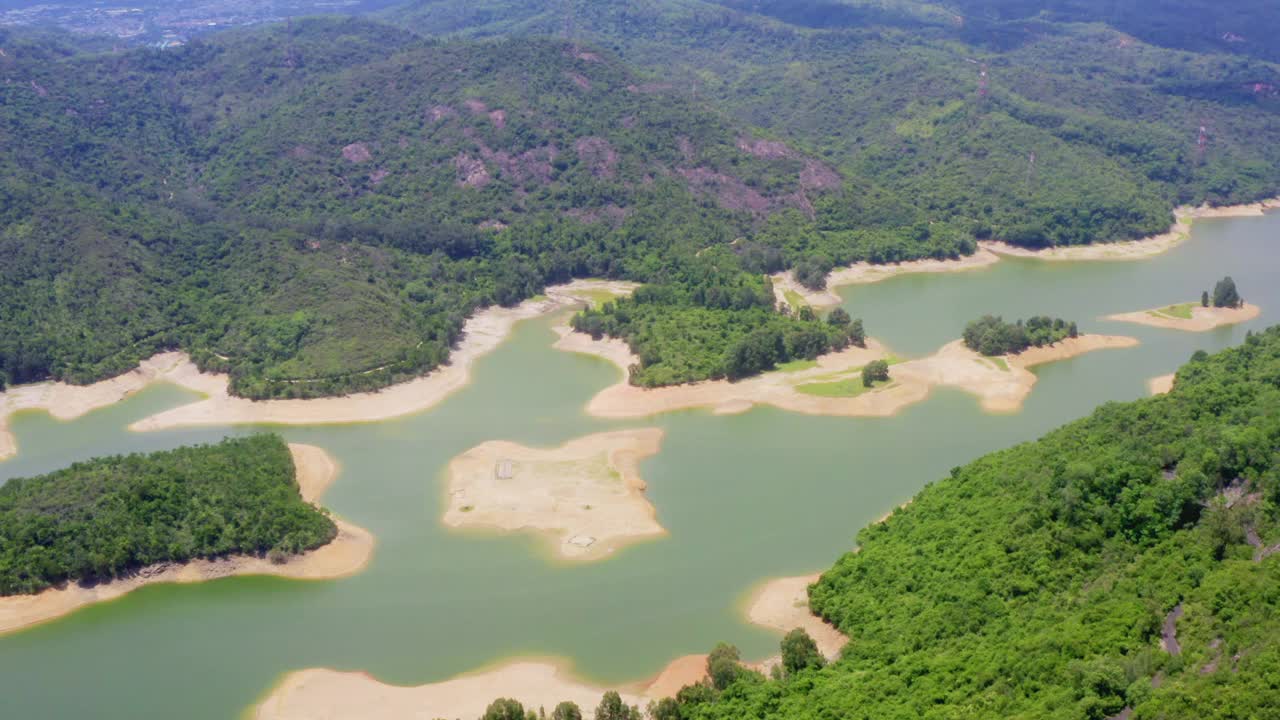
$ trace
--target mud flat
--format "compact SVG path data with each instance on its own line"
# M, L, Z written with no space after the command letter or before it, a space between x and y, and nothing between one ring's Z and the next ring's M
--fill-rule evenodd
M797 294L807 303L816 307L827 307L841 304L844 300L834 292L836 288L849 285L873 283L904 274L958 272L985 268L999 261L999 256L986 248L980 246L973 254L955 259L940 260L926 259L879 265L862 262L833 270L826 278L826 289L817 291L807 288L798 282L790 270L773 276L775 295L779 303L789 303L786 296L788 290Z
M225 374L201 373L184 353L162 353L142 362L138 368L118 377L87 386L74 386L63 383L41 383L11 388L0 395L0 460L16 452L15 443L6 426L11 413L29 409L46 410L57 419L68 420L121 400L152 382L171 382L205 395L205 399L151 416L129 426L138 432L186 426L247 424L331 424L378 421L420 412L431 408L469 383L472 363L497 348L521 320L596 301L603 295L628 295L638 285L619 281L580 280L547 289L544 298L527 301L514 308L489 308L475 314L464 324L463 338L451 354L449 363L422 377L377 391L330 398L254 401L229 395L229 379Z
M983 408L990 412L1018 411L1038 378L1027 368L1101 349L1137 346L1138 340L1125 336L1085 335L1040 348L1031 348L1017 355L987 359L954 340L933 355L892 365L889 384L847 396L826 396L805 392L804 387L843 382L852 384L856 392L861 367L872 360L892 358L883 345L870 338L865 349L853 347L818 358L814 367L793 371L777 370L735 382L720 380L657 388L641 388L627 384L625 371L620 382L601 391L588 402L587 411L592 416L615 419L648 417L668 412L690 409L709 409L716 414L742 413L757 405L771 405L787 411L827 416L891 416L908 406L926 399L934 386L953 386L979 397ZM618 340L597 340L567 330L555 347L574 352L591 354L610 360L622 370L639 361Z
M1190 303L1190 318L1181 318L1167 313L1161 308L1110 315L1103 318L1109 320L1134 323L1156 327L1193 332L1205 332L1219 327L1241 323L1258 317L1261 312L1259 307L1248 303L1239 308L1203 307L1198 303Z
M88 587L70 583L61 588L51 588L38 594L0 597L0 635L51 620L91 604L115 599L145 585L165 583L192 583L239 575L270 575L303 580L322 580L342 578L358 573L369 563L375 543L373 536L366 530L334 516L338 534L328 544L277 564L266 559L250 556L236 556L215 560L202 559L180 564L168 563L147 567L128 577ZM303 499L314 503L332 483L338 472L338 464L321 449L313 446L289 444L295 462L297 482Z
M1147 387L1150 394L1155 395L1166 394L1172 390L1175 379L1175 374L1171 373L1152 378L1147 381Z
M447 472L448 503L442 522L451 528L495 528L502 531L532 531L545 535L559 557L576 560L600 559L626 545L667 534L655 518L655 510L644 495L645 483L639 475L639 461L658 452L664 432L660 429L648 428L594 434L576 439L553 449L532 448L505 441L488 441L451 460Z

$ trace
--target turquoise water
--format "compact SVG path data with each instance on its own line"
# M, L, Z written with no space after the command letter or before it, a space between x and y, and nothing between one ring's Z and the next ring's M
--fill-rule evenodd
M764 408L729 418L688 411L635 422L600 421L582 413L588 398L617 379L616 369L598 359L553 351L550 317L520 324L509 341L476 365L473 384L428 413L378 424L277 429L291 441L319 444L344 467L324 504L377 535L378 547L366 573L340 581L299 582L270 578L233 578L192 586L156 586L0 640L0 689L6 717L225 718L239 715L288 671L317 666L364 671L398 685L432 682L517 654L569 657L582 675L606 683L651 675L676 655L705 651L719 640L735 642L749 658L774 652L777 638L739 620L742 598L762 579L823 569L852 546L858 529L964 462L992 450L1034 437L1105 402L1143 396L1147 378L1172 371L1197 349L1215 350L1241 341L1247 329L1280 317L1280 214L1264 218L1200 222L1191 241L1156 259L1121 263L1047 263L1012 260L969 274L907 276L842 291L851 314L864 317L869 333L906 355L924 355L957 336L965 322L987 311L1011 318L1044 313L1076 319L1085 331L1133 335L1143 342L1138 348L1102 351L1037 369L1040 380L1020 414L986 415L970 395L945 390L891 418L819 418ZM666 538L626 548L605 561L584 565L559 564L533 537L449 532L442 527L442 471L450 458L487 439L551 446L591 432L649 425L667 429L662 451L641 465ZM44 472L94 455L171 447L253 430L221 428L137 434L124 429L130 422L193 397L177 387L155 386L120 404L65 424L35 412L13 418L20 455L0 465L0 479ZM1247 325L1196 334L1101 321L1101 315L1191 300L1225 274L1233 274L1244 296L1264 309L1263 317Z

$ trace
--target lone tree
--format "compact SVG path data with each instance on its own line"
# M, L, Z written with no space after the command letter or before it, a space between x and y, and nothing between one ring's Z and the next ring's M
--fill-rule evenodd
M516 700L508 698L499 698L492 702L486 710L483 716L483 720L526 720L526 713L521 703Z
M1201 298L1201 307L1208 307L1210 302L1209 295L1208 291L1203 291Z
M781 643L782 667L788 677L809 668L821 668L825 663L825 659L818 649L815 642L809 634L802 628L795 628L785 636Z
M601 702L594 713L595 720L641 720L641 714L638 708L625 706L618 693L614 691L608 691L603 696Z
M856 346L862 348L866 348L866 337L862 319L860 318L852 321L849 325L849 338L851 343Z
M1239 295L1235 283L1231 277L1227 276L1216 284L1213 293L1213 307L1238 308L1243 304L1243 300Z
M582 711L576 703L569 701L565 701L558 704L553 710L551 716L552 720L582 720Z
M718 643L708 656L707 663L707 671L715 689L723 690L735 681L741 673L740 658L739 651L735 646L724 643Z
M871 387L877 382L887 381L889 378L889 368L888 363L884 360L874 360L865 365L862 370L862 380L864 387Z

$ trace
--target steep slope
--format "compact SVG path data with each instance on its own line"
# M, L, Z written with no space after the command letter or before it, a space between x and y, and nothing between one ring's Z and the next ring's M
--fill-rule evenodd
M915 2L774 2L667 0L639 3L556 3L545 0L432 1L407 3L393 17L418 31L487 35L561 33L565 7L573 8L571 27L577 35L616 48L623 57L657 72L687 94L712 99L734 117L815 150L854 180L920 206L930 219L954 221L980 237L989 235L1029 246L1068 244L1144 236L1165 229L1174 204L1250 202L1280 192L1277 146L1280 70L1265 62L1212 54L1192 54L1149 46L1118 30L1066 21L1104 21L1113 14L1101 11L988 17ZM1252 5L1231 12L1270 23L1264 8ZM1199 33L1193 12L1179 21ZM858 216L878 207L856 207Z
M770 216L818 218L847 190L834 169L781 143L763 140L684 99L647 85L608 54L552 41L435 44L377 24L350 20L296 23L291 27L229 33L176 51L89 55L19 51L5 55L1 126L19 151L4 158L3 279L0 368L11 383L50 376L83 382L114 374L161 348L186 348L203 368L231 372L233 391L253 397L322 395L381 386L427 371L445 360L466 316L482 305L517 303L552 283L589 275L745 289L764 317L743 307L708 307L733 339L774 314L766 280L744 272L737 250L699 260L700 251L754 234ZM913 240L908 254L955 254L945 242Z

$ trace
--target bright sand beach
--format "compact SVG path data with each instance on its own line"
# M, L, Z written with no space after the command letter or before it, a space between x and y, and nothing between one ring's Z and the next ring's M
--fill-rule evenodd
M1161 308L1109 315L1103 319L1133 323L1162 328L1194 332L1205 332L1219 327L1241 323L1258 317L1261 312L1260 307L1247 303L1239 308L1203 307L1198 303L1191 303L1189 319L1169 314Z
M215 560L197 560L182 564L171 563L147 567L128 577L87 587L72 583L60 588L52 588L35 595L0 597L0 635L63 616L88 605L117 598L145 585L167 583L192 583L232 576L253 575L269 575L302 580L325 580L346 577L360 572L370 561L375 543L373 536L365 530L334 516L339 533L330 543L277 564L261 557L236 556ZM305 501L315 503L338 475L338 464L323 450L314 446L291 444L300 493Z
M43 409L59 420L69 420L121 400L153 382L170 382L203 394L207 398L139 420L129 429L144 431L203 425L266 424L307 425L379 421L427 410L469 383L471 364L499 346L518 321L595 301L603 294L624 295L633 291L636 284L616 281L582 280L548 288L544 298L527 301L514 308L491 307L477 313L464 324L463 338L451 355L449 364L417 379L373 392L319 399L254 401L229 395L227 375L200 372L184 353L162 353L142 362L135 371L84 387L52 382L13 387L0 395L0 460L16 452L15 441L7 428L9 415L20 410Z
M1175 373L1168 374L1155 377L1148 380L1147 385L1148 390L1151 395L1155 395L1166 394L1172 390L1175 379Z
M649 428L599 433L575 439L555 448L532 448L505 441L488 441L452 459L447 470L447 506L442 522L454 528L494 528L504 531L532 531L545 535L559 557L576 560L600 559L629 544L667 534L655 518L655 509L644 495L645 483L639 475L639 461L658 452L664 434L660 428Z

